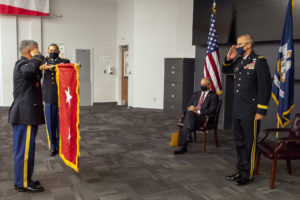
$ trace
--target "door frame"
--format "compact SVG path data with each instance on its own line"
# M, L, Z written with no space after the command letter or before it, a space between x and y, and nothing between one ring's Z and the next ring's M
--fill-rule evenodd
M90 50L90 61L91 65L90 68L91 66L90 73L91 89L91 100L90 105L92 106L94 102L94 75L93 77L94 73L94 48L89 46L77 46L73 48L73 59L75 63L76 61L76 50L79 49L85 49ZM79 71L80 73L80 70ZM79 75L80 77L80 74Z
M131 69L130 60L130 46L127 44L117 45L117 77L116 81L117 89L117 104L118 106L122 106L122 66L122 48L126 46L127 46L129 54L129 71L130 73ZM129 107L130 97L129 93L130 87L130 78L131 74L129 73L128 78L128 96L127 107Z

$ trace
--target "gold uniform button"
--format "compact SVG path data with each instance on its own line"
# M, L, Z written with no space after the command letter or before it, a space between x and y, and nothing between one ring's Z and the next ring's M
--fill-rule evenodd
M35 107L38 105L36 104L32 105Z
M53 84L54 84L54 82L50 82Z
M248 75L251 73L247 72Z
M241 78L238 79L241 80Z
M241 84L236 85L239 87L240 85Z
M54 75L54 73L50 73L53 75Z
M239 91L240 90L236 90L237 94Z
M53 77L50 79L55 79Z
M241 74L241 72L238 73Z
M252 100L255 101L254 97Z

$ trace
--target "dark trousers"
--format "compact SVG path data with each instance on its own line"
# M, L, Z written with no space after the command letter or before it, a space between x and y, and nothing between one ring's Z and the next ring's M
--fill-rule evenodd
M184 144L185 146L188 141L190 136L191 136L191 132L194 130L199 126L200 126L204 123L205 119L203 116L199 116L192 111L186 111L184 117L184 122L183 120L184 125L182 128L179 138L179 145L183 146Z
M238 173L243 177L247 179L252 179L254 174L256 147L257 137L259 132L260 126L260 120L257 121L253 120L234 119L233 121L233 125L237 155L237 173Z
M36 126L26 125L14 124L13 127L13 138L14 160L14 183L17 187L21 188L25 188L31 186L32 186L33 182L31 178L33 173L34 168L35 146L35 139L37 132L38 128L37 124Z
M46 125L47 135L48 139L49 149L53 150L59 147L59 124L58 109L58 105L54 104L45 103L45 109Z

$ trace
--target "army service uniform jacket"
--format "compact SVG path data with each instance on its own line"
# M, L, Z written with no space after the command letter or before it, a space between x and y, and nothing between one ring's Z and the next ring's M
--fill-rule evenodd
M44 75L43 84L42 89L43 87L43 100L47 103L53 104L57 105L58 103L57 85L56 80L56 73L53 69L52 71L48 70L44 70ZM59 57L55 59L50 58L46 58L44 62L48 65L53 64L53 65L65 63L69 63L71 62L67 59L64 59Z
M37 125L44 124L45 120L44 119L42 97L41 80L42 74L39 68L43 61L44 57L41 55L36 55L30 60L22 56L16 63L13 74L13 87L14 85L13 94L14 100L10 108L9 113L9 117L8 121L12 124L33 125Z
M270 72L268 64L265 58L261 56L256 55L253 50L245 59L241 57L238 58L234 61L226 61L226 57L223 62L222 71L225 74L234 74L234 87L233 110L233 119L243 119L254 120L255 114L257 113L262 115L266 115L271 92L272 85Z

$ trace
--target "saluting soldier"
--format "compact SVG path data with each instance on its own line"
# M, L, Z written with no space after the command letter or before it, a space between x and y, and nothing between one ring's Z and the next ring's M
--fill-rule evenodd
M55 156L59 151L59 128L58 105L58 95L56 79L56 74L55 69L51 68L44 71L43 87L43 99L45 103L46 128L47 130L49 147L50 151L50 156ZM50 66L63 63L70 63L69 59L64 59L59 57L59 52L60 54L59 48L57 44L50 44L48 47L48 52L49 56L45 60L45 65Z
M21 58L16 62L13 74L13 86L14 84L13 94L14 100L9 111L9 117L8 121L12 124L13 130L14 169L14 179L15 189L20 192L39 192L43 191L43 187L41 186L39 181L32 181L32 176L34 168L35 146L35 139L38 129L38 125L44 124L44 118L42 98L41 79L42 75L41 70L46 68L46 66L41 66L44 58L39 51L37 42L30 40L24 40L20 42L19 50L21 54Z
M251 35L245 34L238 37L237 41L237 45L233 45L229 50L226 58L223 63L222 70L224 74L234 74L233 120L233 129L235 137L235 141L237 154L237 170L235 174L226 177L227 180L236 181L236 185L244 185L252 182L255 163L255 157L256 141L260 126L260 120L262 120L266 114L271 93L271 77L269 67L266 59L262 56L256 55L253 49L254 45L254 41Z

